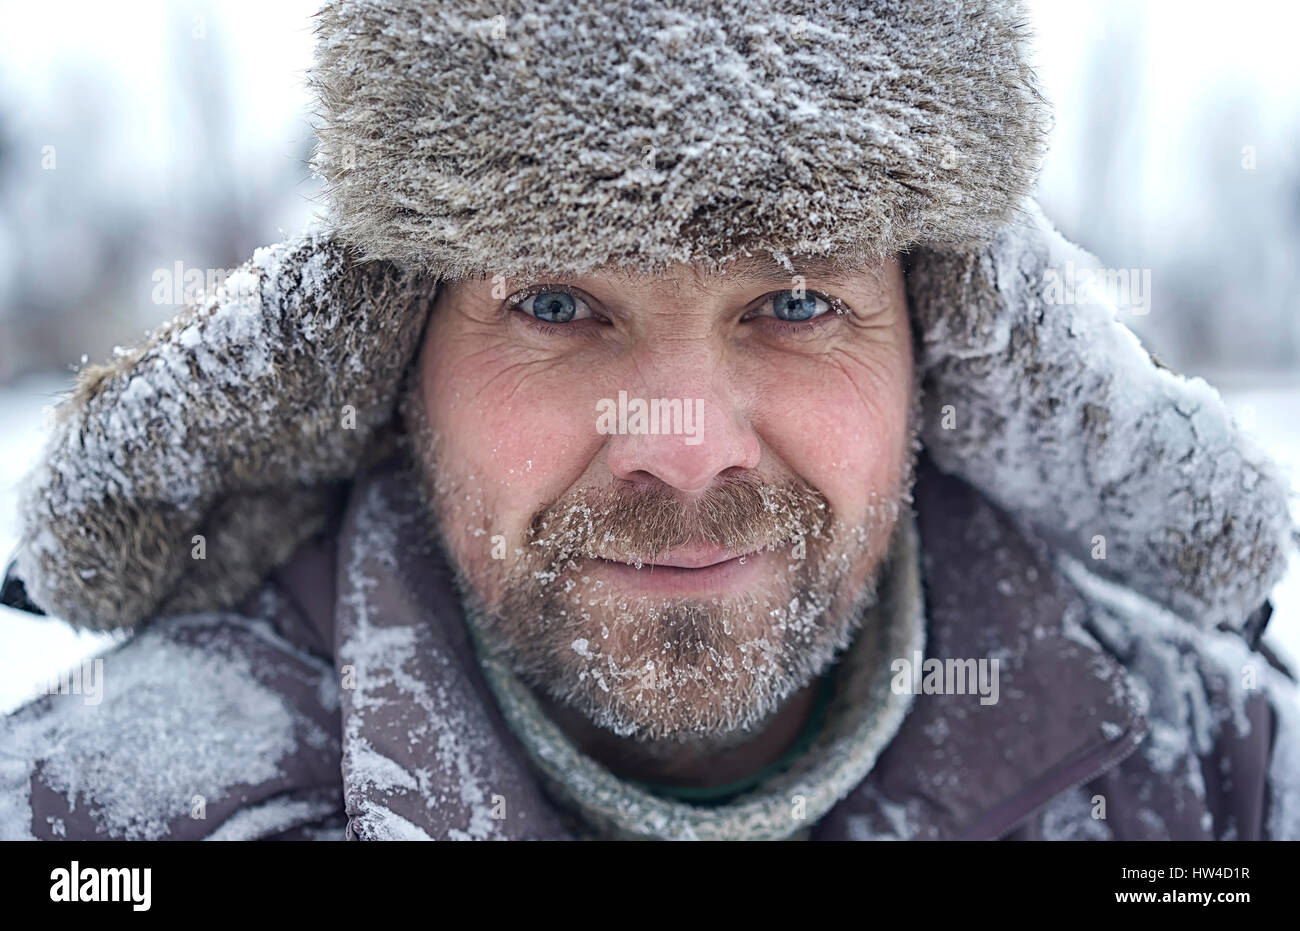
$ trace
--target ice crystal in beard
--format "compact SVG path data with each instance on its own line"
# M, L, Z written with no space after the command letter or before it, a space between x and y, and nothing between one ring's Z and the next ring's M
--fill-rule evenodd
M831 509L823 496L804 483L792 481L771 486L750 475L728 476L688 506L667 486L626 487L626 482L602 490L577 490L539 512L529 525L528 558L542 573L558 573L575 558L600 558L625 562L639 568L675 548L691 543L716 545L740 553L821 539Z
M856 632L863 612L874 599L874 570L899 511L898 499L874 506L865 525L835 531L828 501L811 487L796 480L774 486L748 476L725 480L697 501L686 505L667 487L574 492L538 513L531 524L529 546L502 585L503 596L493 609L473 608L492 645L527 683L615 734L650 741L707 740L715 747L743 740L787 698L825 669ZM671 549L686 544L716 544L737 552L764 551L779 554L776 571L761 587L730 598L651 597L609 591L583 572L585 560L605 557L640 566Z

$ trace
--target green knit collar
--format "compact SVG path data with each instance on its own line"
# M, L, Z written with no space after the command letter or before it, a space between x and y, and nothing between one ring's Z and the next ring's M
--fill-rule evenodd
M829 670L820 677L815 702L803 727L795 741L779 758L761 769L740 779L720 785L707 787L683 786L628 779L628 783L655 795L697 805L716 805L725 803L754 788L786 770L810 748L824 725L834 687L833 671Z

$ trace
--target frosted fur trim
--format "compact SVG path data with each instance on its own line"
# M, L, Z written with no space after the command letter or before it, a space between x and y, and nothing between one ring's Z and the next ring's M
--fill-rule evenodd
M842 255L848 260L893 254L916 244L981 240L1006 219L1031 186L1044 145L1046 109L1025 59L1026 17L1019 2L935 0L784 0L774 3L723 0L653 3L337 0L320 10L313 85L319 104L317 168L327 184L333 224L364 253L459 277L474 273L514 275L526 269L579 272L607 263L650 267L675 261L722 261L747 250Z
M1019 520L1102 575L1118 581L1204 628L1222 624L1238 629L1278 582L1297 538L1288 513L1288 487L1275 466L1234 424L1218 393L1201 379L1182 377L1154 361L1109 304L1055 302L1049 270L1096 266L1096 260L1061 237L1031 202L1021 222L1007 227L987 248L971 253L932 251L918 255L908 282L911 311L921 335L926 410L923 443L939 467L968 481Z
M385 263L354 263L334 238L313 232L286 243L263 248L219 288L182 311L141 345L108 365L85 369L22 493L18 572L35 604L77 626L102 629L132 626L151 616L231 606L295 550L327 518L337 483L347 481L376 451L378 433L390 422L400 379L418 340L432 290L420 288Z

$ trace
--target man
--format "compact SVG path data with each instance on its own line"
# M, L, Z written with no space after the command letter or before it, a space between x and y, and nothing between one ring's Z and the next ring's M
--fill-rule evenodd
M486 4L341 0L322 10L315 82L331 215L325 228L262 251L213 293L109 365L85 371L24 494L24 536L5 599L86 627L134 632L102 661L102 701L59 688L7 718L0 733L0 833L7 837L712 838L1244 838L1300 836L1296 685L1260 642L1271 590L1295 541L1278 472L1234 427L1215 391L1152 361L1106 305L1061 299L1052 276L1088 263L1027 200L1047 118L1024 58L1023 13L1015 3L790 3L779 13L713 0L654 7L537 3L509 16Z

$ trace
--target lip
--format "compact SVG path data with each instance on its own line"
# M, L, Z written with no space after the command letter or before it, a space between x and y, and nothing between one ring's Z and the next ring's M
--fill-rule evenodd
M753 586L767 567L762 565L764 552L739 553L720 547L682 547L660 555L653 561L644 561L638 569L635 563L595 558L590 565L617 586L648 591L661 595L680 595L731 594Z
M744 558L755 556L755 552L745 553L737 553L724 547L710 546L688 546L671 550L653 559L618 561L623 565L640 565L651 568L672 568L690 570L695 570L708 568Z

